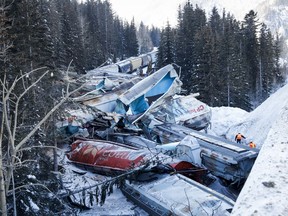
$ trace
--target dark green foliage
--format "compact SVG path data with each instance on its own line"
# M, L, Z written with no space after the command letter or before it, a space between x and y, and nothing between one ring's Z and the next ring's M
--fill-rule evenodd
M102 184L101 188L101 192L100 205L102 206L105 202L107 194L108 185L109 184L106 183Z
M222 16L219 15L217 8L214 7L207 21L205 12L196 5L196 8L188 1L183 8L179 8L178 13L178 24L174 34L175 40L169 40L167 28L161 31L161 39L158 52L158 60L157 64L159 67L164 66L169 63L175 63L181 66L181 80L183 83L183 87L187 94L199 92L201 96L198 98L211 106L229 106L238 107L248 111L252 110L256 106L261 103L272 93L273 89L282 85L284 81L279 65L280 53L279 39L274 40L272 35L269 29L263 27L259 37L259 26L257 15L254 11L250 11L246 16L242 24L224 10ZM172 56L169 61L163 61L169 58L166 56Z
M247 75L250 88L251 98L253 100L257 100L257 81L259 77L259 42L257 37L258 29L259 23L258 25L257 14L252 9L247 15L246 13L245 19L243 23L243 38L244 36L243 45L243 55L245 56L246 70Z
M152 26L152 28L150 32L151 39L152 41L153 47L158 47L160 43L160 36L161 30L159 28Z
M125 23L124 28L124 34L123 47L124 49L123 54L124 58L127 58L133 56L137 56L138 54L138 43L136 33L136 29L135 24L133 19L130 24L127 22Z
M138 48L135 25L133 22L126 28L122 21L114 16L109 1L88 1L81 5L77 0L7 0L0 3L6 9L0 11L0 31L1 35L0 44L1 53L0 60L0 79L4 82L8 90L15 79L33 70L36 71L24 77L14 86L8 105L8 117L11 123L11 128L17 127L15 144L19 143L35 126L63 97L63 90L65 86L60 72L67 69L71 62L69 71L81 73L99 66L104 62L113 58L113 60L138 54ZM17 155L19 161L29 161L29 163L15 167L14 174L15 187L19 187L32 182L41 184L56 194L59 189L59 181L51 172L54 168L52 163L43 153L47 152L46 146L54 142L54 135L55 119L61 115L55 112L54 118L48 119L34 135L25 143L24 148L32 148ZM39 186L28 186L16 191L17 213L21 215L52 215L51 210L55 213L73 215L68 208L49 192L52 196L47 197L47 190ZM7 128L5 128L2 143L3 159L4 163L3 167L4 173L8 166L9 157ZM43 74L47 74L22 97L17 110L15 104L17 98L39 79ZM30 206L29 199L41 208L38 212ZM12 197L10 193L7 197L9 207L12 202ZM35 180L27 177L29 175L35 176ZM32 211L26 211L27 205ZM47 164L41 159L45 159Z
M38 163L32 162L33 161L27 162L21 167L17 167L14 173L15 185L16 188L21 186L22 188L15 191L16 195L17 215L54 215L60 213L69 215L73 215L73 210L67 205L62 200L58 199L56 195L60 185L60 181L57 176L52 173L46 171L53 169L51 159L45 154L45 150L41 150L40 148L31 149L23 152L23 160L31 159L30 156L38 160ZM8 203L12 203L12 194L9 193L7 197L8 199ZM13 215L12 208L8 215ZM41 171L46 170L45 174ZM39 209L35 208L37 205Z
M175 35L174 30L173 30L168 22L165 28L164 30L163 28L161 35L161 39L160 44L158 48L157 61L157 68L160 68L167 65L172 63L175 62L175 39Z
M281 47L284 47L282 43L281 45L281 41L278 34L276 34L276 38L273 44L274 52L274 64L275 62L274 69L274 73L275 77L276 85L281 86L285 83L285 79L283 74L281 72L280 61L279 63L281 52Z

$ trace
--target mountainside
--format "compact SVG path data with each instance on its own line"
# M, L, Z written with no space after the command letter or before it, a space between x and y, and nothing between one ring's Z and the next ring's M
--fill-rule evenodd
M256 6L264 2L266 0L256 0L250 1L236 0L230 1L232 0L212 0L208 1L196 0L192 0L190 1L193 5L197 5L196 4L201 8L205 9L206 13L209 14L214 6L219 9L219 13L222 13L222 9L225 8L226 12L229 12L234 15L236 19L241 20L243 20L246 13L247 14L251 9L255 10Z
M282 37L284 44L283 50L283 54L282 56L286 59L285 61L287 64L288 53L287 49L288 45L288 1L286 0L266 0L263 4L259 4L257 7L257 11L259 15L260 20L263 20L270 29L275 36L277 32L281 38Z
M286 38L288 37L288 1L284 0L276 0L270 1L272 0L266 0L264 3L257 6L257 11L261 20L263 20L271 30L274 33L278 32L280 35Z
M208 16L215 5L218 9L220 15L224 7L226 12L229 12L234 15L237 20L243 21L245 16L250 10L254 10L258 14L259 22L264 22L268 27L271 31L274 36L277 32L285 43L283 49L283 54L284 62L288 63L287 62L288 53L287 49L288 43L288 0L259 0L247 1L243 2L243 0L212 0L208 1L194 0L190 0L193 5L197 5L205 10Z

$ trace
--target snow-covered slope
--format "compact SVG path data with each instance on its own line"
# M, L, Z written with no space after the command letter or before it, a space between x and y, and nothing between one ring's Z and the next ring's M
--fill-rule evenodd
M232 215L236 216L249 215L277 215L282 216L287 215L288 209L288 125L288 84L274 94L257 109L249 115L247 123L252 127L251 132L256 136L261 136L263 141L262 148L249 176L239 196L233 209ZM241 124L244 126L246 121ZM261 111L262 115L263 119L261 117Z
M269 28L271 29L274 34L277 32L282 36L286 38L288 37L288 1L284 0L267 0L262 3L264 4L259 4L256 8L261 21L264 21Z
M211 11L214 6L218 9L220 14L222 13L223 8L225 8L225 11L230 13L234 15L236 19L241 20L243 20L246 14L252 9L254 10L257 6L258 5L264 2L266 0L252 0L254 1L248 0L232 0L234 1L228 0L211 0L207 1L199 0L192 0L190 1L193 5L197 5L196 4L201 8L205 9L206 13L209 15Z
M265 215L277 215L282 216L287 215L288 209L288 121L288 84L272 95L256 109L252 112L248 113L237 108L221 107L212 108L212 128L207 132L221 136L225 136L226 127L230 127L226 135L229 139L233 140L236 133L241 132L247 137L246 141L253 140L257 143L257 148L261 148L259 155L245 184L241 192L236 201L232 214L233 216L252 215L258 216Z
M246 142L253 140L256 144L259 147L263 145L271 128L274 123L281 115L284 109L288 107L288 85L286 85L273 94L257 108L246 116L246 118L242 118L242 122L239 122L235 125L231 126L226 135L227 139L233 140L238 131L246 136Z

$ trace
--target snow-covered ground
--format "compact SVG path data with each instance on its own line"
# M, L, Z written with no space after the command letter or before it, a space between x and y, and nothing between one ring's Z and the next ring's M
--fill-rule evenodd
M261 150L253 168L233 208L232 215L273 215L282 216L287 215L288 209L288 109L288 84L276 92L256 109L250 113L244 111L238 108L224 107L218 107L212 108L212 125L208 132L210 134L225 137L230 140L234 140L235 134L240 132L246 136L246 144L252 139ZM103 206L95 205L92 209L79 212L79 215L135 215L135 211L140 215L147 215L146 213L127 200L122 194L120 190L115 189L113 193L109 196ZM86 180L92 178L90 172L83 175L80 180L73 179L73 181L78 183L78 187L84 186L83 176Z
M247 180L237 200L231 215L243 216L244 215L276 215L281 216L288 215L288 85L285 85L264 102L256 109L250 113L246 113L239 109L225 107L217 108L213 108L212 113L212 131L209 132L221 136L226 136L227 139L233 140L236 133L240 132L246 136L246 143L252 140L256 143L257 148L261 148L259 155Z

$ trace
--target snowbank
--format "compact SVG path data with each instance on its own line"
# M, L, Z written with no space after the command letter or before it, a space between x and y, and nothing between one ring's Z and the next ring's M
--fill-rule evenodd
M258 107L250 113L248 113L246 118L242 119L242 121L230 127L230 128L227 132L226 137L231 140L234 140L235 135L239 132L243 134L246 138L246 143L249 143L249 141L255 141L257 148L261 147L265 141L269 132L271 129L272 125L280 116L283 109L287 106L288 102L288 85L286 85L280 89L272 95Z
M276 122L271 121L266 123L261 121L255 122L255 124L262 122L264 131L270 130L262 147L259 155L245 184L237 200L232 212L232 215L242 216L243 215L287 215L288 209L288 129L287 125L288 119L288 102L285 107L279 106L283 104L277 104L281 98L280 92L284 93L283 90L286 90L286 98L288 98L287 86L268 100L271 102L274 99L273 103L275 107L282 107L281 112L277 109L269 116L277 116Z

